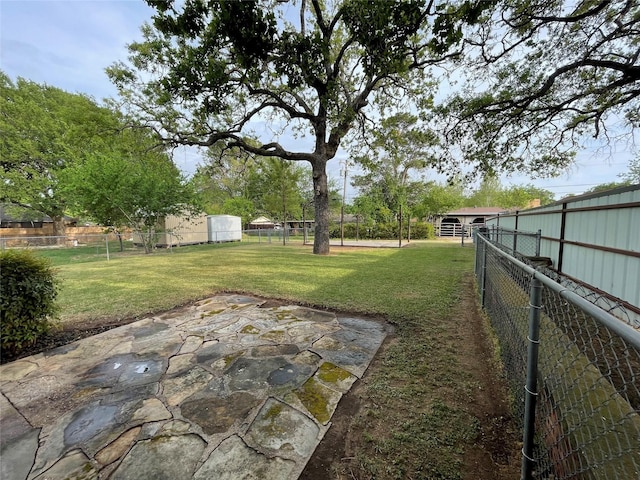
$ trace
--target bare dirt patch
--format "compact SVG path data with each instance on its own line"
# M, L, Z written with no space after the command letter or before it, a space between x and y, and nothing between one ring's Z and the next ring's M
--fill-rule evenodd
M460 334L466 346L461 352L461 361L478 383L478 389L470 406L472 414L480 420L480 438L465 454L465 478L470 480L480 478L490 480L502 480L518 478L520 472L519 437L509 408L507 386L500 372L501 368L495 351L493 338L488 321L480 312L477 296L471 278L467 278L464 285L464 293L461 300L463 318L460 324Z

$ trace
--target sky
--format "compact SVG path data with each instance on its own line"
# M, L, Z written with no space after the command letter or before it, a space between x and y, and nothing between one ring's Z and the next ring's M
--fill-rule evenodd
M13 80L20 77L57 87L73 93L87 94L98 101L118 95L105 73L105 68L117 61L127 60L126 45L141 39L140 26L151 18L153 10L141 0L0 0L0 68ZM552 191L558 199L570 194L578 194L596 185L620 180L618 174L625 172L632 155L625 144L615 145L604 150L595 143L578 154L576 163L564 174L554 179L533 179L525 175L500 178L504 186L529 184ZM192 174L201 158L195 151L179 148L173 159L186 174ZM329 165L329 175L340 182L340 161L347 157L342 152ZM444 177L429 172L426 179L444 181ZM357 193L349 188L348 198Z

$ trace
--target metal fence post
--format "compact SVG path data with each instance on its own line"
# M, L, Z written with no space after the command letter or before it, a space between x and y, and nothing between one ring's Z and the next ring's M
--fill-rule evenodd
M486 239L482 237L482 258L481 272L482 276L481 285L481 305L483 309L485 306L486 278L487 262L487 247L486 243L487 243ZM478 238L481 238L481 234L478 234Z
M108 234L105 235L106 253L106 258L108 262L110 260L109 253L109 238Z
M541 246L541 230L540 228L537 232L536 237L536 249L535 256L538 257L540 256Z
M527 374L525 390L525 400L524 423L522 458L521 480L531 480L532 478L534 465L536 461L533 457L535 425L535 411L538 392L537 391L538 361L540 322L540 315L542 295L542 284L537 278L533 277L530 288L529 332L528 336L527 363Z
M487 241L485 238L483 242L482 261L482 302L481 302L483 309L486 304L486 294L487 276L488 266L487 268L488 256Z

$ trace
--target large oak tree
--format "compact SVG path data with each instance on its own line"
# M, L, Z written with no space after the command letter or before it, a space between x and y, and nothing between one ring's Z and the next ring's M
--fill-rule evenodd
M479 1L439 2L428 0L298 0L292 1L146 0L155 10L152 24L143 25L144 40L130 45L130 64L116 63L107 72L136 119L154 129L170 144L210 146L219 142L263 156L310 163L313 171L316 230L314 240L314 254L329 253L329 193L327 185L327 162L334 158L345 137L375 104L391 106L409 92L419 92L427 85L422 74L425 69L457 55L462 37L461 23L476 21L488 2ZM311 137L313 145L306 149L297 142L287 144L283 135L277 134L259 146L247 141L253 127L267 121L277 130L286 125L286 132Z
M111 140L118 127L118 117L112 110L97 105L93 99L81 94L73 94L52 86L40 84L19 77L14 83L7 75L0 71L0 168L1 180L0 201L24 207L35 213L51 216L54 224L54 235L64 235L63 217L67 209L67 202L60 188L60 174L68 167L82 162L89 153L102 152L109 149Z

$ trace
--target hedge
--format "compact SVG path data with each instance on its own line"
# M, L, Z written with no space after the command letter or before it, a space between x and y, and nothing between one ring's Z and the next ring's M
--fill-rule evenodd
M39 337L47 333L52 326L57 314L57 307L55 302L58 292L58 282L50 262L46 259L39 257L27 250L7 250L0 253L0 343L3 354L13 356L17 354L23 349L35 343Z
M394 239L398 239L398 225L396 221L392 223L377 223L371 226L360 225L358 229L358 238L365 240ZM411 223L411 239L431 239L435 238L435 233L434 226L429 223ZM356 224L349 223L344 225L344 238L356 239ZM340 224L332 224L329 232L331 238L341 238ZM403 238L407 238L408 232L408 228L407 224L403 224Z

